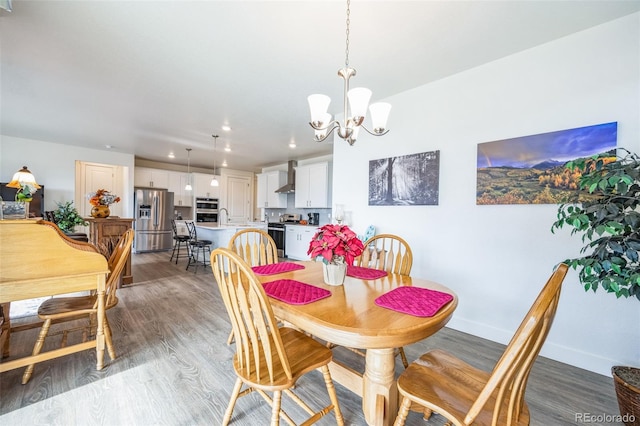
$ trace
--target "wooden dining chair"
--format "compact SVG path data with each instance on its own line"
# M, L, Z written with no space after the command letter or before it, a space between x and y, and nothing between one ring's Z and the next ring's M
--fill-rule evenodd
M402 397L402 403L394 425L399 426L404 424L410 408L417 406L424 407L425 419L434 411L446 418L451 425L529 425L530 415L524 397L527 382L531 368L547 336L554 318L560 295L561 286L568 269L567 264L560 264L551 276L523 320L492 372L486 372L475 368L451 354L441 350L430 351L411 364L400 376L398 382L398 389Z
M355 260L355 265L358 266L382 270L396 274L409 275L412 267L413 258L411 249L408 243L402 238L396 235L390 234L379 234L371 238L364 242L364 252Z
M271 236L264 230L253 228L239 230L232 237L229 243L228 248L236 253L247 263L251 266L257 266L278 263L278 255L275 242Z
M97 313L98 303L96 294L81 296L57 297L45 300L39 307L37 314L43 322L40 332L34 346L32 354L37 356L41 351L46 337L62 333L61 347L66 346L68 333L72 331L83 330L83 341L86 341L89 334L93 334L97 324ZM134 235L134 231L130 228L122 235L108 260L108 264L110 272L105 285L105 308L104 329L105 341L110 358L114 360L116 355L112 340L112 335L106 314L107 310L117 305L118 301L116 294L119 281L130 253ZM51 325L76 320L88 317L88 324L71 328L67 328L54 333L49 333ZM22 380L22 384L26 384L32 375L35 364L31 364L26 367ZM86 244L76 242L76 244Z
M230 421L236 403L239 397L255 391L272 406L270 424L278 426L280 416L289 424L295 424L291 418L281 407L282 391L311 415L303 424L311 424L333 410L338 425L344 424L335 389L328 366L332 359L332 352L319 342L297 330L286 327L278 327L270 302L261 284L247 263L237 254L226 248L216 248L211 255L211 266L231 322L235 339L236 352L233 358L233 365L237 378L222 424L227 425ZM315 369L321 371L330 400L330 404L318 411L314 411L292 391L299 377Z
M278 263L278 258L276 244L272 237L265 231L254 228L249 228L238 231L234 234L230 240L228 248L240 256L245 262L251 266L260 266L270 264ZM233 343L233 331L231 331L227 341L227 345Z
M396 235L390 234L380 234L370 238L364 242L364 252L354 260L355 266L365 267L380 270L386 271L390 273L405 275L410 275L413 261L412 252L408 243L402 238ZM404 367L408 367L408 361L404 349L401 347L396 349L395 355L400 357ZM353 348L346 348L364 357L366 355L361 350Z

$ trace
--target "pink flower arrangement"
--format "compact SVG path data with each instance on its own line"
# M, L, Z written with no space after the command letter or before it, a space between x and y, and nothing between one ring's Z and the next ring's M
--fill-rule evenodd
M322 261L326 264L330 263L334 263L338 264L345 263L349 265L353 264L354 259L362 253L364 249L363 243L352 230L345 225L333 224L329 224L321 227L311 241L307 253L313 258L322 257Z

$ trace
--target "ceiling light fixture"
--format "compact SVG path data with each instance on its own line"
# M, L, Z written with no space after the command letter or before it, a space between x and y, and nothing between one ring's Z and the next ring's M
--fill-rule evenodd
M172 158L171 159L175 158L175 156L173 152L171 152L168 154L168 158Z
M224 125L221 127L223 131L227 131L227 132L232 130L230 126L228 125Z
M224 149L226 153L227 152L231 152L231 149L229 145L226 145Z
M373 127L373 131L368 130L363 124L367 108L372 92L366 88L356 88L349 90L349 79L356 74L356 70L349 67L350 0L347 0L346 21L346 34L345 67L337 71L338 75L344 79L344 120L343 124L336 120L331 121L331 115L327 111L331 100L329 96L318 94L309 95L308 99L311 115L310 125L315 131L314 139L319 142L324 141L334 130L338 128L338 135L352 146L356 140L360 127L375 136L385 135L389 131L386 127L388 117L391 107L390 103L380 102L369 105ZM347 115L350 109L351 116Z
M218 187L219 183L215 175L216 168L215 167L215 162L216 148L218 135L211 135L214 139L214 152L213 171L213 177L210 183L210 186L214 187Z
M227 167L228 165L226 159L225 159L222 164L223 167Z
M186 150L188 154L188 168L187 183L185 186L185 190L188 191L192 191L191 179L190 170L190 153L192 149L190 148L186 148Z

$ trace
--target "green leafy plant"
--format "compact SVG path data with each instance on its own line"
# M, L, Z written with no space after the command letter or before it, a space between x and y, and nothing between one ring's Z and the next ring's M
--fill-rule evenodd
M557 220L551 227L552 232L566 225L573 228L571 234L582 233L582 241L587 243L580 251L585 256L564 260L572 268L579 271L579 278L586 291L591 290L596 291L600 285L606 292L614 293L618 297L635 297L640 301L640 157L623 148L619 148L619 154L613 156L609 153L583 158L567 163L566 167L572 169L577 168L582 171L578 190L592 194L590 198L581 198L578 204L563 204L558 207Z
M25 183L21 182L19 183L20 187L16 190L15 200L21 202L31 202L32 200L33 194L37 191L37 187L30 183Z
M79 214L77 210L73 205L72 200L71 202L57 203L58 208L54 212L54 217L57 225L64 233L73 233L77 225L87 226L88 224Z

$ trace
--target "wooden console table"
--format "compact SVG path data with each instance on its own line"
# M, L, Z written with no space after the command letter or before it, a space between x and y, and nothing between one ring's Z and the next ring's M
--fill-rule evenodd
M89 241L99 249L99 251L107 256L111 255L113 248L117 243L119 239L127 230L132 228L132 224L135 219L129 218L110 217L104 218L91 218L85 218L85 220L90 223L89 236ZM131 253L124 268L121 285L131 284L133 280L131 268Z

